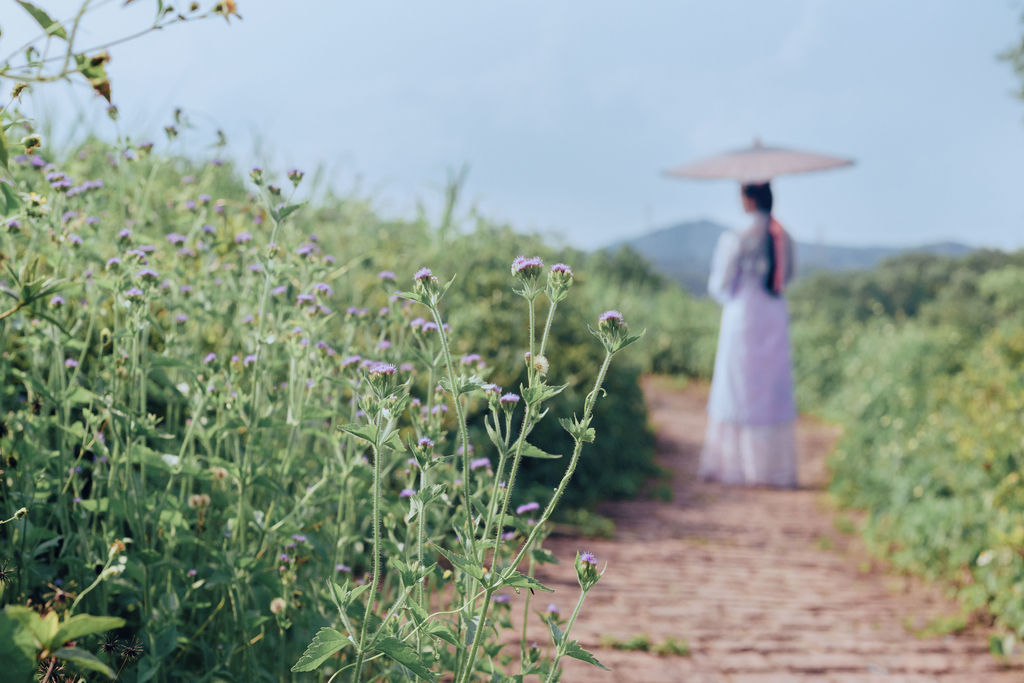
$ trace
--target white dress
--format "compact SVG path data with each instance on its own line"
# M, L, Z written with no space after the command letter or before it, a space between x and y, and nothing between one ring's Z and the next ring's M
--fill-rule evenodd
M715 250L708 286L710 296L723 305L720 333L708 406L708 426L698 472L702 480L733 484L794 487L798 484L794 424L796 413L792 384L787 306L784 299L767 293L764 284L769 266L767 251L769 215L757 212L753 225L744 232L729 231L721 235ZM793 258L792 243L787 233L787 282L791 279Z

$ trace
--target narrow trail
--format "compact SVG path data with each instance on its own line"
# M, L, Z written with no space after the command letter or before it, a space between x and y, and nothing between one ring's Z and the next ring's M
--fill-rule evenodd
M565 682L765 683L786 681L948 683L1024 681L1024 667L1001 664L989 654L985 629L971 628L961 634L919 639L908 627L920 629L937 616L958 614L956 606L942 595L942 589L889 573L870 560L856 537L838 532L824 490L825 456L839 434L836 428L801 419L798 425L801 489L793 491L728 488L694 481L705 422L706 387L694 385L681 390L648 379L644 388L657 436L661 464L673 471L673 503L640 500L610 504L601 511L617 523L617 539L588 541L557 536L547 544L564 562L558 567L545 566L537 577L556 590L555 600L567 615L579 592L570 560L577 549L592 550L608 573L590 594L572 635L613 671L604 672L576 660L566 660ZM621 640L647 633L655 643L671 636L688 640L692 656L664 656L602 648L601 636L614 636ZM548 639L539 619L531 614L530 635L542 644ZM549 597L538 595L533 604L542 609Z

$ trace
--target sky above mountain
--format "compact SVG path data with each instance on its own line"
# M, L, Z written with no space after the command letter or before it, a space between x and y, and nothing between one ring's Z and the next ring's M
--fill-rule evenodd
M228 134L231 155L245 165L257 160L280 168L325 166L334 188L372 195L384 212L408 216L421 205L437 214L446 174L466 163L470 168L464 196L486 215L584 247L597 247L679 221L707 218L733 227L745 224L734 184L666 179L661 172L675 164L749 144L752 140L855 157L855 168L777 181L777 215L798 239L845 244L903 245L948 240L1008 248L1024 247L1024 104L1012 96L1018 83L998 54L1020 38L1024 5L1015 0L922 2L779 0L608 2L593 0L506 3L316 0L239 0L243 21L214 21L176 28L113 48L110 70L123 133L160 140L174 108L181 107L198 127L184 141L200 154L218 126ZM97 42L130 33L150 20L155 3L138 0L127 7L108 1L82 31ZM116 132L86 88L58 86L35 101L64 117L77 112L106 136ZM4 54L30 36L31 24L12 2L0 18ZM63 18L78 4L62 0L40 4Z

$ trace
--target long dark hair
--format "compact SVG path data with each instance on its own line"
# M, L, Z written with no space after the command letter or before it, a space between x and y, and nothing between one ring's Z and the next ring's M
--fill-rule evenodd
M773 205L773 196L769 182L758 184L746 184L742 186L742 194L753 201L758 210L768 214L769 226L771 221L771 213ZM768 269L763 284L766 291L773 296L780 296L781 292L777 291L774 286L778 258L776 252L775 241L769 232L766 241L766 252L768 263Z

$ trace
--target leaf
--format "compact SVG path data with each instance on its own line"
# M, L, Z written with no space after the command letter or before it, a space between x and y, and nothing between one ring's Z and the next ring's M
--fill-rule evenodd
M0 613L0 660L3 664L4 675L15 681L29 681L35 668L35 642L32 634L25 625L8 615L5 611Z
M343 425L338 427L338 429L370 443L375 445L378 437L378 428L372 425L366 425L355 423Z
M56 612L50 612L44 617L25 606L8 605L4 610L11 618L15 619L25 626L42 646L48 649L51 641L59 629L58 617ZM36 553L39 554L39 548L49 544L54 545L63 538L59 536L41 545L36 548Z
M402 452L406 450L405 446L401 440L399 433L396 431L392 431L384 441L383 446L399 452Z
M594 442L596 434L594 429L589 427L589 419L586 424L580 422L578 419L570 420L566 418L559 418L560 425L575 439L582 442Z
M486 431L490 439L497 449L499 456L503 455L504 449L504 444L498 432L491 424L489 416L485 415L484 420Z
M564 655L575 659L586 662L606 671L612 671L597 660L590 652L583 648L574 640L567 644Z
M113 617L101 617L83 614L71 617L62 624L51 642L51 648L60 646L69 641L76 640L84 636L89 635L104 633L110 630L123 627L126 623L124 619Z
M564 636L563 632L559 628L552 617L548 617L547 622L554 642L556 646L560 646Z
M521 451L522 456L534 458L547 459L558 459L562 457L561 455L550 454L525 441Z
M521 389L523 397L529 405L536 404L553 397L563 391L569 384L554 387L543 384L535 386Z
M75 648L60 648L53 652L54 656L60 659L72 662L79 668L103 673L112 679L115 675L115 672L89 652ZM137 680L141 683L145 680L140 674Z
M87 57L83 54L79 54L75 55L76 62L78 71L87 79L95 91L106 99L109 103L111 99L110 83L105 68L105 62L109 60L109 55L105 52L91 57Z
M544 592L553 593L553 589L548 588L535 579L518 572L514 572L508 577L503 579L502 584L508 586L515 588L527 588L539 590Z
M438 621L428 621L422 628L423 632L431 636L436 637L458 647L461 646L458 636L448 625Z
M139 662L136 683L144 683L153 678L159 672L161 665L161 660L152 656L148 656Z
M62 39L67 40L66 32L59 22L54 21L46 12L32 4L24 0L17 0L20 5L32 16L48 35L52 35Z
M2 167L5 172L10 173L8 166L9 157L8 144L7 146L6 136L3 130L0 130L0 167ZM7 197L7 192L3 193Z
M336 630L324 627L319 631L298 661L291 669L292 672L306 672L311 671L320 665L329 657L349 644L349 640Z
M386 637L376 644L375 649L385 654L404 666L418 676L433 683L435 679L432 672L425 666L421 657L413 648L403 642L391 637Z
M560 564L560 560L549 550L545 548L535 548L537 547L531 549L531 554L534 560L535 561L540 564Z
M439 552L445 556L453 565L472 576L478 580L483 580L484 575L482 566L473 559L446 550L440 547L435 545Z
M280 209L278 213L279 217L279 220L282 220L301 208L307 202L302 202L302 203L290 205L284 207Z

